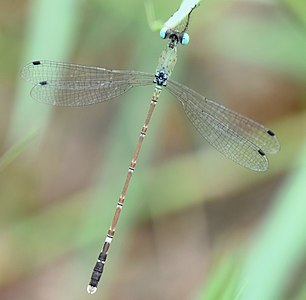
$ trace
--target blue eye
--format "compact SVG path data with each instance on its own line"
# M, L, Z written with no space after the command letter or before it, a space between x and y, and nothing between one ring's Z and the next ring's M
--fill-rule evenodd
M181 42L182 45L187 45L189 42L190 38L188 34L187 33L183 33L182 39Z
M163 39L165 39L167 35L167 28L165 27L161 29L160 32L160 37Z

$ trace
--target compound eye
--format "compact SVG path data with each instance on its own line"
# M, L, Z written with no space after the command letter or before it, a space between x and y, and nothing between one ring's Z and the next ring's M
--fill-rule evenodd
M188 34L184 32L181 40L181 44L183 45L187 45L189 42L190 38Z
M161 29L160 32L160 36L163 40L164 39L167 37L167 30L169 30L165 27Z

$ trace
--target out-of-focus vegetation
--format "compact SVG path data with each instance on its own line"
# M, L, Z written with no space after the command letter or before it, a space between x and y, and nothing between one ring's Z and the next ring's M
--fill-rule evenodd
M173 78L201 93L263 123L278 134L282 148L279 154L270 157L270 171L261 175L242 168L229 161L209 146L194 130L177 101L165 91L155 113L126 199L126 203L99 288L93 299L188 299L299 300L306 299L306 262L304 253L306 249L306 113L305 109L306 89L306 1L240 0L205 0L194 13L189 28L191 40L187 47L180 47ZM153 73L165 42L150 28L152 16L164 21L178 8L180 1L151 1L145 6L155 10L147 19L144 1L77 0L43 0L21 1L14 0L0 2L0 94L1 98L0 137L1 144L0 175L0 299L87 299L86 287L101 244L110 223L150 100L153 88L139 88L104 104L80 108L55 108L42 105L32 100L29 94L30 86L19 78L21 66L34 59L45 59L100 66L115 69L134 69Z

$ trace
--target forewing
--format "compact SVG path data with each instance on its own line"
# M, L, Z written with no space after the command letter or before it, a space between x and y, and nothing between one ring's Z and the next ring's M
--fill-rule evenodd
M22 77L27 80L35 84L31 92L32 97L38 101L48 104L60 106L80 106L98 103L118 96L124 93L134 86L147 85L152 84L152 75L144 73L132 71L124 71L110 70L98 67L94 67L48 61L43 60L41 61L35 61L26 65L22 71Z
M170 80L170 86L175 90L175 94L179 97L182 102L183 103L191 100L206 113L211 115L215 117L220 122L239 134L244 137L252 143L258 145L258 147L267 153L275 153L279 151L280 145L278 140L272 130L268 129L262 125L240 114L202 96L189 88L178 83Z

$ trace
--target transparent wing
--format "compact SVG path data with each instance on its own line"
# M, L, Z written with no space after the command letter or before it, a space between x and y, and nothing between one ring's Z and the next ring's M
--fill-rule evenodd
M268 169L268 161L265 152L270 153L274 153L278 151L280 147L279 143L274 133L270 130L252 120L245 117L219 104L207 99L189 88L169 79L166 88L180 100L188 117L199 132L208 142L224 155L240 165L244 166L256 171L264 171Z
M152 75L140 72L132 71L124 71L110 70L102 68L55 62L51 61L42 60L40 61L35 61L26 65L23 69L21 74L24 79L31 82L35 85L31 92L31 96L38 101L48 104L60 106L82 106L102 102L118 96L126 92L131 88L135 86L140 86L153 84Z

